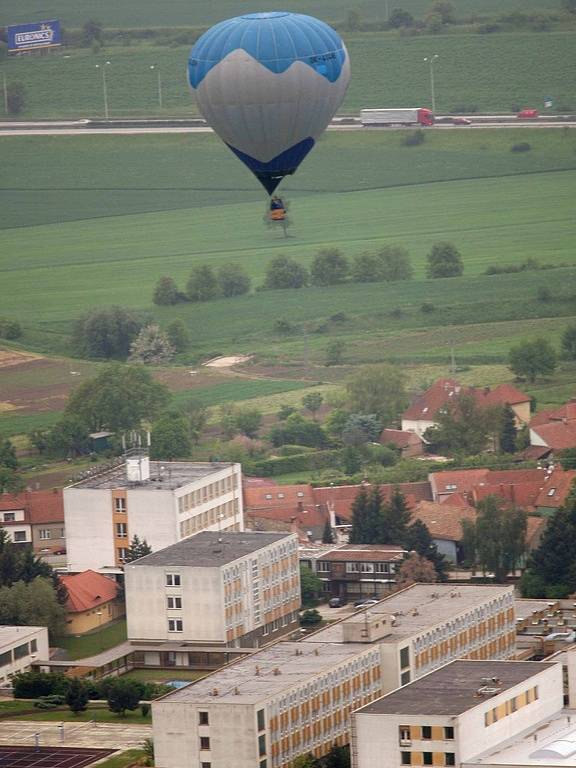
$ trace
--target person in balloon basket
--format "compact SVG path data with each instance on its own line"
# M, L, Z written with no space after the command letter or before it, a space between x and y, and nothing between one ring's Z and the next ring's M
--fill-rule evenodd
M281 221L285 218L285 214L286 214L283 202L277 195L273 195L270 202L270 218L274 221Z

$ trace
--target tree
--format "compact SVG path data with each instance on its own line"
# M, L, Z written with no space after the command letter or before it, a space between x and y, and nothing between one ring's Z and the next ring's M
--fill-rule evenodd
M134 534L131 541L126 555L123 562L127 563L132 562L152 553L152 549L145 538L141 540L137 534Z
M82 357L101 359L118 359L123 360L128 356L131 344L138 334L144 323L142 318L134 313L121 307L114 306L107 309L91 310L80 317L74 325L72 344L75 352Z
M190 345L190 335L183 321L178 319L171 322L166 329L166 335L176 354L186 351Z
M430 13L440 16L443 24L450 24L455 23L455 13L453 4L448 0L437 0L431 5Z
M375 543L393 544L405 546L408 538L408 527L410 523L411 513L407 505L405 497L398 488L394 488L391 495L389 503L383 506L383 532L382 541Z
M53 456L75 457L89 453L91 447L89 433L90 435L90 429L82 419L74 415L70 414L63 416L46 435L46 451Z
M415 583L434 583L438 580L436 571L433 564L427 559L416 553L413 553L404 561L397 572L396 581L397 586L403 588Z
M89 19L84 24L82 29L83 31L83 44L88 47L95 41L102 44L103 40L103 28L102 23L93 19Z
M8 113L14 115L19 114L24 111L26 104L26 88L22 82L9 82L6 87L6 102Z
M300 618L300 626L313 626L318 624L322 622L322 617L320 613L315 609L309 609L304 611Z
M562 8L570 13L572 13L576 14L576 0L562 0Z
M339 463L343 471L347 475L355 475L361 471L363 464L363 457L361 452L355 445L346 445L340 450Z
M5 438L0 438L0 466L15 470L18 468L18 463L16 451L9 439Z
M532 384L539 375L551 375L557 366L557 358L556 353L551 343L543 338L538 338L532 341L523 341L509 349L509 366L517 378L525 378Z
M566 327L561 338L561 345L562 351L565 357L572 360L576 360L576 323Z
M302 397L302 403L305 408L312 414L314 421L316 421L316 415L322 405L324 399L322 394L317 392L311 392Z
M300 568L300 580L302 605L314 605L322 591L322 582L316 574L308 567L301 565Z
M426 430L424 438L439 450L467 455L475 455L482 452L487 446L489 436L492 430L498 427L499 413L496 409L479 407L474 397L470 394L464 392L459 395L438 413L436 417L436 425Z
M392 28L410 27L414 26L415 20L411 13L401 8L393 8L388 19L388 25Z
M295 758L292 762L291 768L321 768L319 761L310 753L305 755L301 755Z
M352 525L349 538L350 544L371 544L394 543L387 539L386 522L383 509L382 497L378 486L374 486L369 491L362 485L352 505Z
M557 456L560 462L562 467L565 471L570 470L576 469L576 447L574 448L565 449L557 453Z
M526 544L527 517L524 511L517 509L507 509L497 497L489 496L479 502L477 509L477 517L475 523L469 522L464 531L468 530L467 542L469 547L472 543L475 549L474 556L475 561L484 572L492 572L496 582L501 583L505 580L509 572L513 571L518 565L525 552Z
M89 701L89 697L85 686L79 678L71 678L66 695L66 703L71 711L76 715L86 710Z
M261 426L263 417L262 412L256 408L244 407L245 408L238 409L235 414L235 425L240 433L250 438L255 438L257 435Z
M326 435L319 423L304 418L298 414L292 414L283 423L275 425L270 431L269 438L273 445L276 447L287 444L292 445L300 445L314 447L323 447L326 443Z
M195 443L199 440L206 425L208 420L208 408L202 402L192 399L190 399L180 406L180 410L187 420L191 438Z
M334 538L332 528L330 522L330 520L326 520L323 530L322 539L322 543L327 544L334 544Z
M23 626L46 626L52 639L62 635L65 626L66 614L64 607L58 602L57 595L49 579L38 577L29 583L18 581L11 586L4 586L0 588L0 624Z
M328 345L326 349L326 357L325 364L327 367L335 365L339 365L343 362L344 352L346 346L344 342L337 340Z
M152 426L150 455L152 459L171 461L175 459L184 459L189 457L192 449L192 444L188 420L181 413L174 411L165 412Z
M131 344L128 362L132 363L148 365L161 365L169 363L174 357L175 351L166 335L157 324L151 324L142 328L136 339Z
M385 364L363 366L353 378L348 381L346 388L350 409L354 412L365 414L375 414L385 426L394 420L406 405L405 377L396 367Z
M377 256L381 264L381 272L383 279L388 282L393 282L409 280L413 278L413 270L408 252L405 248L397 246L386 246L378 252Z
M422 520L416 519L408 528L405 543L406 548L429 560L434 566L439 581L445 581L447 577L448 564L444 555L439 553L436 545L433 540L428 528Z
M8 467L2 466L0 464L0 493L18 493L24 490L25 484L22 478L18 472Z
M140 690L134 681L115 678L111 683L108 690L107 699L109 710L124 717L127 710L136 710L140 701Z
M170 397L167 389L164 385L154 382L148 370L141 366L130 366L114 363L103 367L98 375L84 382L71 393L65 411L65 416L75 416L91 431L109 430L118 431L140 428L142 420L153 420L168 403Z
M516 447L517 431L514 412L510 405L506 403L502 409L501 416L499 439L499 446L501 451L505 453L515 453L517 449Z
M318 251L313 260L311 268L311 276L313 285L325 286L337 284L343 282L348 275L350 267L347 259L337 248L326 248Z
M427 257L427 276L430 278L445 278L463 275L463 261L460 253L453 244L446 242L440 242L433 245L432 249Z
M168 276L162 276L158 281L154 290L153 297L153 302L158 305L163 306L175 305L180 301L180 294L173 278Z
M220 293L225 297L232 297L245 294L250 291L251 283L250 277L246 273L242 267L236 264L227 264L220 267L217 274L217 279Z
M14 340L20 338L22 334L22 329L20 324L18 321L7 318L0 318L0 338L10 340Z
M351 270L351 275L354 282L368 283L375 282L381 282L384 280L383 271L383 264L378 254L369 252L358 254L354 259Z
M349 745L341 746L334 744L325 757L321 759L321 768L350 768L351 764L350 748Z
M309 278L308 271L304 267L294 260L285 256L277 256L268 265L264 285L265 290L288 289L297 289L307 285Z
M211 266L209 265L200 265L193 268L186 286L186 293L190 301L195 302L199 302L208 301L217 298L219 294L219 287L217 278Z
M347 445L359 446L372 441L376 441L382 431L382 426L378 417L374 414L363 414L355 413L349 415L341 432L342 441Z

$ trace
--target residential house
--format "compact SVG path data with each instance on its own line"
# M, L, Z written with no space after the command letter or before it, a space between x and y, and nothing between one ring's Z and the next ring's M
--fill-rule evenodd
M119 598L119 586L113 579L91 570L71 575L61 575L60 580L66 588L68 595L66 605L68 634L83 634L100 628L125 614L124 602Z
M386 445L391 445L398 449L403 458L410 458L420 456L424 454L424 447L425 443L421 435L414 431L405 431L387 428L383 430L379 438L380 443Z
M395 585L395 574L409 553L397 546L373 544L375 545L345 545L330 549L314 559L314 566L317 574L323 583L324 591L332 597L339 597L344 601L354 600L371 597L384 597Z
M553 454L569 448L576 448L576 398L573 398L558 409L543 411L535 415L530 422L530 439L531 447L546 449Z
M43 555L51 555L65 551L64 511L62 491L58 489L48 490L26 491L19 494L0 494L0 527L4 528L14 543L31 544L36 554Z

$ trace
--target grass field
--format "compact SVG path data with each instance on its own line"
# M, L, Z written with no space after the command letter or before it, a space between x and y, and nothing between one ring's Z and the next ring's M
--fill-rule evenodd
M562 111L576 109L576 74L572 65L575 33L553 32L539 34L518 32L492 35L457 34L417 37L400 37L389 34L354 33L345 35L352 63L352 82L341 112L357 112L364 107L395 106L429 106L430 98L428 65L422 60L432 51L440 56L436 64L436 100L438 113L471 111L475 108L480 112L508 112L527 106L542 108L545 96L553 97L554 107ZM95 56L89 50L73 49L43 57L12 57L1 63L8 82L19 81L26 86L26 109L19 117L71 117L78 118L103 116L102 71L95 66L110 60L106 70L109 108L112 117L158 114L188 116L197 112L185 79L185 66L189 52L188 47L158 47L142 45L129 47L113 47ZM157 71L162 77L163 109L158 108Z
M160 4L147 0L136 3L125 0L100 0L96 9L90 0L51 0L42 4L41 8L32 0L5 0L3 7L5 23L24 23L36 20L58 18L67 26L80 27L87 19L96 17L107 27L135 27L204 26L228 17L254 11L254 4L248 0L220 0L216 3L200 0L193 3L182 0L172 0L168 3ZM351 8L358 9L365 20L385 20L385 7L381 0L360 0L352 4L347 0L296 0L290 4L290 10L316 15L329 21L337 22L344 19ZM502 13L518 9L529 11L560 8L560 0L454 0L453 4L458 16ZM420 17L428 10L431 4L429 0L404 0L400 3L390 0L389 9L399 6ZM269 0L266 4L266 10L285 10L286 4L280 0Z
M63 638L58 639L58 646L65 649L68 653L70 659L80 659L92 656L113 647L126 640L126 620L120 620L115 622L109 626L103 628L101 631L81 636L68 635Z

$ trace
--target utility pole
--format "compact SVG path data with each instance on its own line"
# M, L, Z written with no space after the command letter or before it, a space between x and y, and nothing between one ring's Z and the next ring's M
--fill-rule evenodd
M105 118L108 119L109 117L108 92L107 88L106 67L112 62L107 61L101 65L97 64L95 68L101 69L102 75L102 82L103 94L104 108Z
M157 85L158 103L159 109L163 109L163 100L162 85L161 72L157 65L151 65L150 68L152 70L156 70L157 74Z
M5 114L8 115L8 93L6 76L5 72L2 73L3 77L3 86L4 106Z
M432 107L432 112L435 113L436 111L435 78L434 80L434 66L435 62L439 57L438 53L431 56L423 58L425 59L423 60L429 64L430 76L430 84Z

